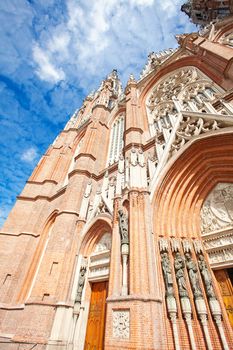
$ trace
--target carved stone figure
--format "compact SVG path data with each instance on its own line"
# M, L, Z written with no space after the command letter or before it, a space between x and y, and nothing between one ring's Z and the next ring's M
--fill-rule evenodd
M199 255L199 260L198 262L202 277L205 285L207 296L210 298L215 298L215 294L213 288L212 282L212 278L206 263L203 255Z
M129 244L128 224L128 221L126 216L123 211L124 210L118 210L119 226L120 233L121 237L121 244Z
M81 304L82 293L85 282L85 278L87 267L85 266L81 266L80 270L80 274L78 282L77 295L76 293L75 303L79 303Z
M185 278L184 275L184 266L185 268L184 260L181 256L179 252L177 252L175 256L175 260L174 264L176 273L176 277L178 286L178 289L180 297L187 297L188 295Z
M166 296L173 296L174 294L173 285L172 272L169 257L167 252L163 253L161 255L162 262L161 260L165 285L166 287Z
M186 267L187 267L190 280L192 288L195 298L201 297L202 295L202 290L201 290L199 278L198 273L198 269L196 264L189 253L187 253L185 254L186 260Z

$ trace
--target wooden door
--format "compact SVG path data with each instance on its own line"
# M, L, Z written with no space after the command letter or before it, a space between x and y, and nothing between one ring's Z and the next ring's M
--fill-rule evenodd
M227 270L215 270L214 273L219 285L222 296L231 325L233 328L233 288L231 280Z
M104 345L104 341L105 319L106 301L107 293L107 286L108 282L99 282L92 284L92 289L90 306L88 319L86 335L85 344L84 350L102 350Z

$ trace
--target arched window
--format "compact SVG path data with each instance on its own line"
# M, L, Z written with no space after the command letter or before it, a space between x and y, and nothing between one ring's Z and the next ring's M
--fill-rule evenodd
M213 102L219 94L223 93L223 90L211 81L208 77L195 67L187 67L185 68L179 69L167 75L154 86L147 98L146 103L148 119L151 136L156 136L158 132L165 128L168 129L172 127L178 115L177 104L174 103L174 99L179 101L179 110L184 110L197 112L205 108L205 102Z
M123 143L124 123L124 116L122 115L120 115L115 121L112 127L110 141L110 146L109 153L108 162L110 165L117 161L118 161L119 157L124 145Z

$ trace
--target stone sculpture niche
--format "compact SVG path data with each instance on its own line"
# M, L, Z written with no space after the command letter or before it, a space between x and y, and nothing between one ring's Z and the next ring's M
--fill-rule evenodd
M87 269L86 265L82 265L80 269L80 274L78 282L77 292L76 294L75 303L77 303L81 304L82 294L85 282L85 278Z
M167 252L165 252L161 254L161 259L163 273L166 290L166 295L167 297L172 296L174 296L173 282L172 275L172 271L170 262L169 257Z
M197 265L192 258L192 257L190 253L186 253L185 255L186 259L186 265L188 272L194 296L196 298L202 297L202 291L200 286L200 282L198 274L198 270Z
M121 239L121 245L122 265L122 295L128 295L128 271L127 264L128 266L129 246L129 240L128 223L128 219L126 215L121 208L118 212L119 227L119 231Z

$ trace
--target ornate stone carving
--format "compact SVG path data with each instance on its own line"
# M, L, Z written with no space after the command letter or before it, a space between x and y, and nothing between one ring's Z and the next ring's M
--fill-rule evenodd
M184 270L185 266L183 257L181 256L179 252L177 252L175 256L174 267L175 267L178 289L180 297L188 297L188 295L185 278L184 274Z
M130 335L130 314L129 310L113 310L113 336L114 338L125 339L129 339Z
M182 242L183 248L185 253L189 253L191 250L191 246L192 248L191 243L188 239L184 239Z
M128 221L127 217L124 213L123 210L120 210L118 211L119 227L121 238L121 244L129 244L128 226Z
M211 264L217 264L224 263L228 261L232 262L233 258L233 249L224 249L226 250L222 250L213 252L208 252Z
M167 297L175 295L174 294L173 286L172 271L171 266L169 258L168 253L165 252L161 254L161 261L163 273L166 290L166 295Z
M160 252L164 252L168 251L168 239L164 238L160 238L159 243L160 248Z
M151 52L148 56L148 60L143 70L140 75L140 79L142 79L150 73L157 67L158 67L174 53L177 49L168 49L157 53L153 52Z
M218 129L225 126L224 124L213 119L214 120L205 119L205 118L204 114L202 118L190 117L183 117L179 127L176 132L176 137L172 145L171 150L172 154L177 151L186 143L192 138L201 134ZM193 102L191 103L195 103L197 102Z
M204 243L206 249L217 248L222 248L223 246L232 245L233 243L233 237L232 233L228 234L227 235L224 231L224 236L222 235L223 233L211 239L205 240Z
M200 286L200 282L198 274L198 269L196 264L189 253L187 253L185 254L186 260L186 265L188 272L192 288L195 298L201 297L202 295L202 291Z
M179 252L180 246L180 240L176 238L172 238L171 241L171 245L173 253L174 252Z
M202 232L205 233L222 229L233 225L233 184L225 183L219 183L211 192L206 199L203 205L201 212Z
M215 298L215 295L212 283L212 277L205 261L205 259L203 255L201 254L200 253L198 261L199 267L204 283L206 289L206 293L209 298Z
M201 254L203 252L203 248L202 243L200 240L195 240L193 241L194 247L196 254Z
M112 244L111 235L110 233L105 233L101 238L99 242L97 244L95 248L94 252L100 252L106 250L111 250L111 242Z

